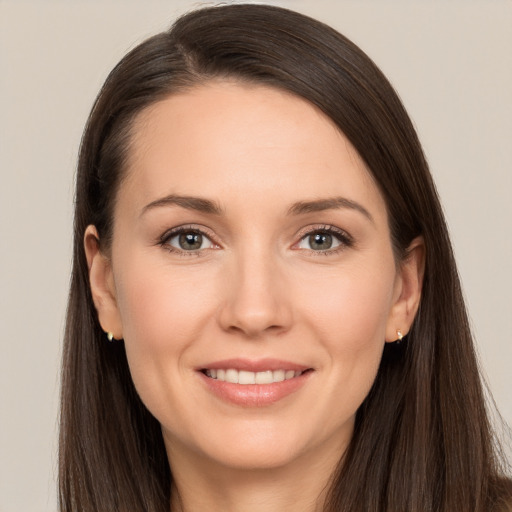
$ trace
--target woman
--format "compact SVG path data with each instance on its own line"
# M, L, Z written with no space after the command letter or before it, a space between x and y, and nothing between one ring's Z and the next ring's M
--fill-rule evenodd
M490 427L456 269L440 205L415 131L391 85L362 51L327 26L291 11L263 5L233 5L191 12L169 30L146 41L127 55L110 74L95 104L83 138L77 179L74 260L64 355L60 457L61 509L67 511L209 510L448 511L506 510L511 493Z

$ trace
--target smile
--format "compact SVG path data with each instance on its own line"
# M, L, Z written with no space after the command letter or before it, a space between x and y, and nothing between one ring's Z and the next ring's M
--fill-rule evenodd
M203 370L204 374L212 379L228 383L245 385L258 384L271 384L281 382L298 377L304 373L304 371L285 370L285 369L270 370L254 372L245 370L239 370L231 368L226 369L207 369Z
M288 361L269 358L257 360L249 360L241 358L210 362L201 367L196 368L196 375L200 376L206 390L223 401L236 406L249 407L262 407L269 406L284 399L289 396L295 394L307 384L315 372L314 368Z

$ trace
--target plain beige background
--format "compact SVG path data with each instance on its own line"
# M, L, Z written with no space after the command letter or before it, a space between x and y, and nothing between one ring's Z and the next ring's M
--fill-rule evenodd
M70 265L73 182L77 148L89 108L106 74L128 49L146 37L167 27L172 18L200 2L180 1L52 1L0 1L0 447L0 512L57 511L55 483L59 360ZM499 407L507 422L512 423L512 160L512 2L508 0L405 0L401 1L381 0L284 0L276 3L310 14L333 25L367 51L396 86L419 131L446 210L483 367Z

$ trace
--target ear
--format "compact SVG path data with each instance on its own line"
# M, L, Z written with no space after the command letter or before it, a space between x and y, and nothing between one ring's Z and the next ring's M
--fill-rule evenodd
M94 225L90 225L85 229L84 240L84 246L89 272L89 280L93 300L101 327L106 332L111 332L115 339L123 339L121 318L118 309L111 262L100 250L99 243L99 238L97 230Z
M388 319L386 330L386 342L394 342L399 338L398 331L404 336L408 333L415 317L420 303L425 265L425 247L423 237L416 237L408 248L404 259L400 264L395 282L394 301Z

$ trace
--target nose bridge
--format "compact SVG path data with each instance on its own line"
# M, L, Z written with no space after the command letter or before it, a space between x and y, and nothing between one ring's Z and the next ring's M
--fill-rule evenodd
M228 279L226 298L221 314L221 322L224 329L242 332L247 336L254 337L268 331L279 331L287 328L291 318L291 312L284 288L285 279L282 266L277 255L260 243L255 242L234 253Z

